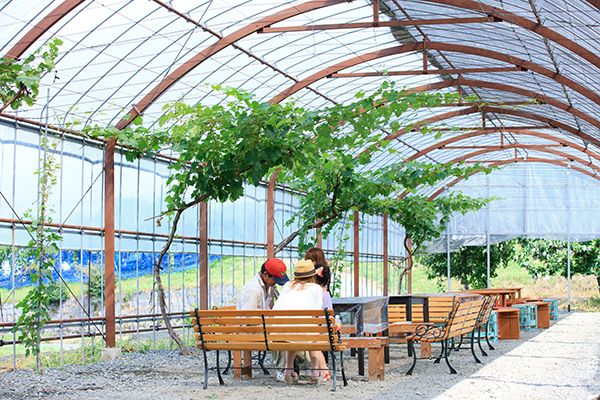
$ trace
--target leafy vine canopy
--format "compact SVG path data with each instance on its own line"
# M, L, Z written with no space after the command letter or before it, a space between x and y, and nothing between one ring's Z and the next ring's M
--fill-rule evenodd
M212 87L223 95L223 102L210 105L201 104L189 105L182 101L167 105L156 129L146 128L139 116L131 126L122 130L112 127L89 126L83 130L91 136L115 139L127 148L128 159L150 156L167 149L173 150L179 157L170 166L172 173L168 181L169 189L166 198L167 214L183 210L205 200L233 201L243 196L245 183L258 184L277 170L279 181L304 194L300 200L300 210L288 223L297 222L302 247L309 245L307 236L312 228L322 228L326 236L347 210L357 209L366 214L387 214L406 228L418 240L438 233L450 214L455 211L464 212L481 207L486 201L453 194L433 201L417 193L420 187L432 185L453 177L467 177L477 171L489 171L480 165L440 164L400 160L396 151L384 137L401 129L411 128L404 113L421 108L456 102L458 95L451 93L411 93L386 81L372 94L357 93L351 102L315 109L305 109L293 101L282 103L259 102L249 93L234 88ZM436 133L426 127L419 127L424 135ZM377 165L382 156L395 161Z

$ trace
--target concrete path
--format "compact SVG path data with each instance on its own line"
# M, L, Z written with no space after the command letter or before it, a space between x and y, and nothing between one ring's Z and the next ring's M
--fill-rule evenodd
M600 313L574 313L563 318L547 330L542 332L486 365L472 375L464 379L434 398L438 399L562 399L595 399L600 397Z

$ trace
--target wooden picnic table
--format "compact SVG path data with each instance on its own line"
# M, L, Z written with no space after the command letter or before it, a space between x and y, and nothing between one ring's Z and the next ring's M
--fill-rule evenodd
M481 295L498 295L499 297L500 307L507 307L507 298L511 298L513 303L517 302L516 301L516 294L521 292L521 288L489 288L485 289L472 289L465 292L480 294Z

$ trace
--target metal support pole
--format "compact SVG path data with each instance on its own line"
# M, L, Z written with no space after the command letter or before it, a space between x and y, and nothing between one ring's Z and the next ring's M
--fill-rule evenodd
M446 234L447 240L447 288L447 292L450 292L450 287L451 271L450 252L450 239L448 231Z
M105 149L104 166L104 172L105 176L104 183L104 236L105 258L104 274L105 280L105 311L106 325L105 329L106 339L106 347L111 348L115 348L115 293L114 270L114 158L116 139L112 138L107 141Z
M354 296L358 297L359 295L360 280L359 271L360 254L359 253L359 232L360 228L359 213L358 211L354 211L353 225L354 231L353 243L354 261L353 269L354 277Z
M571 254L570 237L567 243L567 286L568 290L567 307L567 311L571 313Z
M209 307L208 295L209 291L208 279L209 275L208 266L208 203L203 202L198 206L200 207L199 214L199 259L200 267L199 276L200 304L200 309L208 309Z
M486 275L487 279L486 280L486 287L489 288L490 286L491 257L490 252L490 237L489 233L487 233L486 238L486 262L487 266Z
M278 175L276 171L271 177L268 184L267 193L267 208L266 212L267 220L267 258L271 258L274 257L274 197L275 187Z
M383 216L383 296L388 296L389 284L389 265L388 242L388 216L387 214Z

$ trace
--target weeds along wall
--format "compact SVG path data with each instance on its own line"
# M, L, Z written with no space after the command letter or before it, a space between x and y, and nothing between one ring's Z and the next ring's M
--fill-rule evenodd
M103 195L103 149L101 143L52 131L47 131L59 143L53 153L59 161L58 181L50 199L54 228L61 226L63 239L56 263L57 294L52 317L54 321L45 328L44 335L48 348L59 353L62 362L64 352L76 349L85 363L86 347L94 338L96 331L81 308L69 293L69 288L100 327L104 310ZM156 158L128 162L118 150L115 155L115 287L118 343L151 341L155 345L163 333L153 288L152 266L165 242L169 227L167 218L157 225L154 217L164 210L165 184L169 174L168 159ZM36 173L41 156L40 141L45 129L10 120L0 120L0 188L7 201L0 199L0 265L1 337L0 356L11 356L14 364L21 350L10 328L19 315L15 305L31 286L23 272L24 264L19 254L29 239L26 226L19 221L27 209L35 210L38 193ZM233 305L244 284L256 274L266 257L266 220L267 186L247 186L244 197L232 203L208 203L209 270L209 306ZM185 338L189 333L182 314L200 303L199 274L199 209L194 207L184 214L175 240L163 271L168 307L174 318L173 325L181 328ZM383 294L383 217L362 215L359 244L360 256L360 294L368 296ZM347 218L345 228L323 241L323 247L331 258L346 234L344 266L341 276L340 294L344 296L353 294L353 247L352 222ZM285 223L298 209L299 195L279 186L275 192L275 244L297 228ZM390 221L388 231L388 248L390 264L389 285L391 294L397 289L398 272L392 265L401 265L404 259L403 229ZM299 256L294 242L279 255L292 268ZM58 274L66 281L67 289Z

